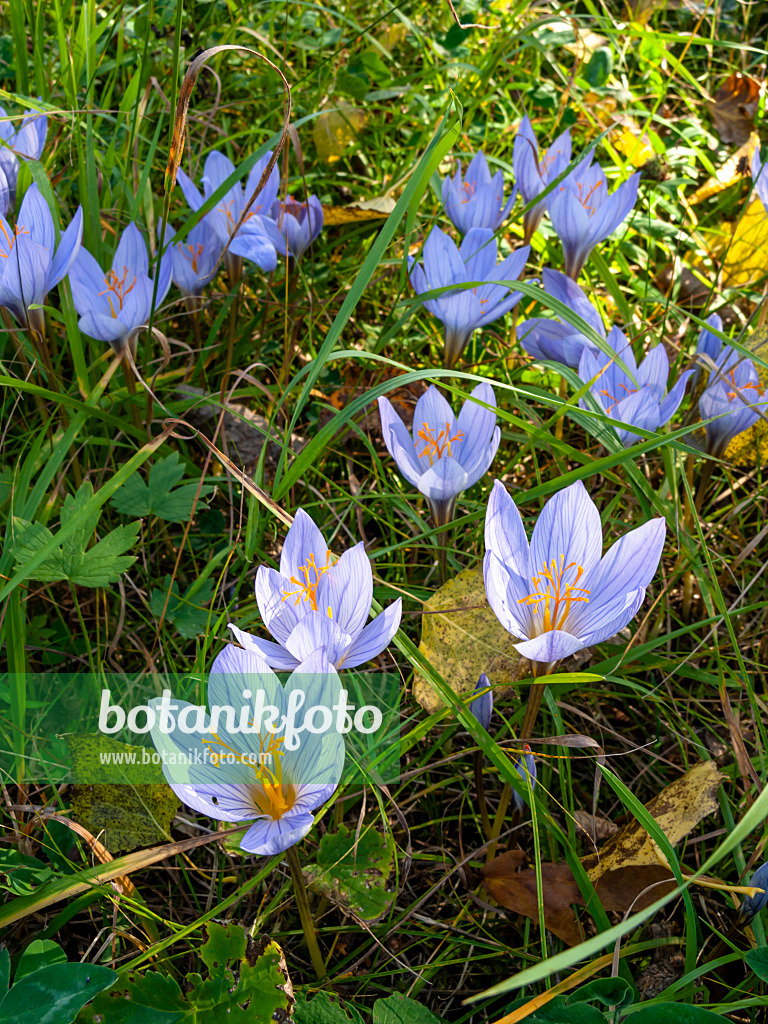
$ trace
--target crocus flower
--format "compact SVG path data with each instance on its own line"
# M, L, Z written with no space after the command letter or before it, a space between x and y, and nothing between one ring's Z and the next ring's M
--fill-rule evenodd
M19 323L30 326L39 332L44 328L43 309L29 310L30 305L44 305L47 292L67 275L80 250L82 238L82 207L78 208L67 229L61 235L56 247L54 222L49 208L36 183L28 188L21 203L14 229L0 214L0 305L8 308Z
M722 348L722 340L708 328L702 328L698 337L696 352L696 356L703 355L715 362L720 355ZM692 390L696 387L703 368L710 369L707 363L697 359L692 376ZM722 318L715 313L709 316L706 322L709 328L722 332Z
M315 195L309 195L307 202L300 202L289 195L284 201L276 200L272 206L271 218L264 218L263 225L276 249L283 256L289 255L298 261L321 231L324 223L324 216L321 203ZM249 258L246 249L249 234L245 232L234 250Z
M516 183L526 205L536 199L552 181L565 171L571 159L571 142L569 128L558 136L546 152L540 155L537 140L529 118L525 115L515 136L513 150L513 167ZM523 215L524 242L528 243L537 229L546 211L546 199L542 199Z
M179 799L194 810L230 824L253 822L240 842L241 848L258 855L275 855L289 848L309 832L314 822L313 812L330 798L338 785L344 765L344 740L334 727L320 734L302 730L296 749L290 749L287 736L273 731L285 722L292 692L301 691L308 705L332 709L341 691L338 675L320 655L313 655L297 667L284 688L261 656L229 646L215 659L208 683L208 706L236 710L254 704L255 695L263 690L264 703L278 709L271 728L260 722L247 731L242 728L242 714L235 714L233 723L220 714L213 732L209 715L204 718L201 732L181 730L179 722L196 722L196 707L184 701L173 701L174 716L167 732L162 731L162 698L153 698L149 703L156 717L150 736L163 758L163 773Z
M534 758L532 754L530 745L526 742L523 746L523 754L518 758L513 760L513 764L517 773L524 782L527 781L532 791L535 786L537 779L537 772ZM527 803L523 798L516 790L511 790L511 799L514 807L518 813L522 812Z
M418 294L463 283L473 283L473 287L448 291L436 298L425 300L424 306L445 325L445 364L448 369L454 366L476 329L492 323L513 308L522 295L494 282L517 280L522 271L530 251L530 246L521 247L497 265L497 241L489 229L471 228L459 247L438 228L434 226L423 247L423 269L409 256L410 283Z
M215 275L223 245L210 222L205 217L192 228L185 241L175 242L175 232L171 232L167 243L161 249L170 251L172 281L186 296L199 296Z
M442 184L442 196L446 214L461 234L465 234L472 228L487 228L495 232L507 216L516 198L516 189L505 204L503 199L504 183L501 169L491 176L485 156L482 152L478 152L472 159L467 168L466 174L462 176L462 167L460 161L454 178L446 177Z
M432 384L419 399L414 412L412 437L386 396L378 399L384 441L403 476L426 496L437 524L445 524L452 519L458 495L470 487L485 475L496 453L500 440L500 429L496 424L495 397L491 384L481 383L475 387L456 418L446 400ZM484 408L479 402L492 408Z
M754 872L748 884L753 887L762 889L762 892L745 898L739 910L738 921L740 925L749 923L768 903L768 861Z
M239 240L242 232L247 230L247 252L234 252L231 245L229 251L237 255L243 255L266 271L273 271L278 263L274 245L264 227L262 217L270 213L279 189L279 171L275 165L261 192L249 210L237 236ZM222 246L228 243L243 212L246 202L256 189L272 155L270 151L256 163L249 174L244 191L240 182L236 182L205 218L218 236ZM177 180L191 209L196 212L209 197L213 195L236 170L235 165L224 155L214 151L207 156L201 181L204 189L203 195L185 173L179 168Z
M366 626L372 600L372 570L362 541L335 559L310 515L299 509L286 537L281 554L279 571L260 565L255 580L256 600L265 625L277 643L258 638L230 624L230 628L244 649L260 654L274 670L293 670L313 652L322 651L335 668L359 666L377 656L391 641L399 626L402 602L399 598Z
M491 684L486 674L482 673L479 678L474 692L481 694L474 698L468 705L469 710L483 727L487 731L490 723L493 709L493 690L488 688ZM483 693L484 689L488 691Z
M621 369L612 357L601 351L593 352L584 349L579 366L579 376L584 382L591 381L590 392L608 416L639 429L635 431L617 427L616 432L626 448L637 443L643 431L656 432L670 420L682 401L687 382L693 371L687 370L681 373L668 395L666 391L669 372L669 360L663 345L656 345L638 366L627 337L615 326L607 335L606 342L625 364L630 374ZM582 408L589 409L590 405L582 399Z
M42 154L47 134L47 115L32 111L23 118L18 128L9 120L5 110L0 105L0 169L7 183L10 204L15 201L19 166L17 158L38 160ZM7 205L1 212L5 212Z
M753 154L751 166L751 174L754 185L754 190L768 213L768 169L761 163L760 156L760 149L758 145Z
M716 369L711 372L709 381L699 400L699 414L703 420L720 417L706 424L707 450L709 454L718 456L724 453L730 442L738 435L750 428L760 417L768 412L768 399L765 389L761 387L757 371L751 360L743 357L730 346L725 346L716 362Z
M517 328L517 335L522 345L533 358L554 360L572 368L578 368L582 353L586 350L596 354L599 350L593 341L566 321L534 317L521 322ZM600 315L577 284L563 273L545 268L542 272L544 291L567 306L594 329L600 337L605 338L605 329Z
M485 525L486 554L484 561L485 586L489 603L504 627L522 642L514 645L519 653L531 660L551 665L581 649L601 642L620 632L637 613L661 557L666 529L664 519L656 519L628 532L601 557L602 533L599 513L580 480L551 496L537 519L529 546L520 512L501 483L496 481L489 501Z
M122 352L131 333L149 321L156 280L149 277L149 262L146 242L134 223L130 223L122 233L109 270L105 274L91 254L84 249L80 250L70 272L70 280L75 308L80 316L79 328L90 337L109 342L118 353ZM156 303L160 303L168 292L171 280L171 259L166 255L160 259L156 273L157 279Z
M546 198L551 221L563 247L566 274L575 280L583 268L593 248L611 235L627 216L635 205L641 172L635 173L612 193L608 193L605 172L596 164L591 164L591 153Z

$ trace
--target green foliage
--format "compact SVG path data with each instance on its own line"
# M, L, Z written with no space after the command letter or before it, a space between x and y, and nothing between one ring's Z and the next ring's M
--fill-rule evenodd
M302 869L311 888L337 903L343 908L366 922L376 921L386 914L395 897L391 881L395 866L395 845L391 834L382 835L376 828L367 825L358 836L352 830L341 824L334 832L327 832L321 840L316 863Z
M101 517L101 510L86 515L79 525L60 545L54 552L29 573L29 578L45 582L67 580L73 584L88 587L103 587L117 580L136 560L136 556L123 555L136 543L140 523L134 523L113 529L88 549L89 544ZM13 552L17 567L23 569L54 537L51 531L39 521L30 522L14 516L13 523L15 542ZM62 528L83 510L94 494L91 482L85 481L74 495L67 495L61 508L60 523Z
M760 946L749 950L745 955L745 960L748 965L761 981L768 982L768 947L764 946Z
M178 581L167 575L164 580L164 588L156 588L152 590L150 608L157 621L164 613L164 619L173 625L182 637L192 639L205 631L209 618L209 613L203 606L210 600L214 589L214 583L211 579L192 584L181 596ZM170 596L167 594L170 587Z
M156 970L142 974L128 972L77 1016L77 1024L98 1024L103 1020L115 1024L194 1024L202 1020L217 1024L268 1024L273 1020L285 1020L290 1014L293 1001L282 951L276 943L265 937L258 941L250 940L238 924L221 925L211 922L206 926L207 938L199 954L208 971L205 977L193 972L185 976L183 989L173 977Z
M155 461L149 471L146 483L137 472L131 476L112 498L112 506L122 514L137 517L155 516L165 521L178 523L188 521L191 516L200 484L196 481L182 483L186 466L180 461L178 452L173 452L165 458ZM212 485L204 485L199 489L201 497L213 490ZM197 510L203 510L206 506L198 501Z
M29 895L38 887L53 877L53 871L35 857L23 854L13 847L0 848L0 887L18 896Z
M0 1003L0 1024L71 1024L79 1010L98 993L109 987L117 976L115 970L87 963L68 963L61 947L56 942L35 940L28 946L19 962L13 984L8 990L10 963L7 950L0 951L0 980L4 981Z

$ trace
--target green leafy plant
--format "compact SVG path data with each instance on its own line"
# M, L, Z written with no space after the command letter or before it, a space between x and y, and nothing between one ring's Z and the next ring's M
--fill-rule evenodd
M110 503L121 514L138 517L154 516L169 522L185 522L190 519L199 487L201 497L214 489L211 485L200 486L198 481L183 482L186 465L180 461L178 452L174 452L151 465L146 482L135 472L117 492ZM204 509L206 505L198 504L197 508Z

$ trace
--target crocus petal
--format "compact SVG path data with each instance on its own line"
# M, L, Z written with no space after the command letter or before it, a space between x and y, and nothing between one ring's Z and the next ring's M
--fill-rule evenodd
M489 688L491 684L486 674L482 673L479 678L475 688L475 692L487 690L468 704L468 708L477 720L483 727L487 731L489 727L492 715L493 707L493 690Z
M389 453L395 461L401 473L412 485L417 486L423 470L417 458L413 440L404 424L388 399L381 395L378 399L378 404L381 420L382 436Z
M262 225L261 218L254 218L239 230L229 247L229 251L254 263L267 273L273 271L277 265L277 251L273 241Z
M322 652L332 665L338 665L352 641L352 637L328 616L325 609L321 611L308 611L293 630L286 644L287 651L300 663L317 652Z
M532 619L530 607L525 601L530 591L523 577L505 566L492 550L488 550L484 558L483 567L486 595L492 610L505 629L521 640L528 638L532 631Z
M659 403L665 394L669 372L669 360L663 345L659 343L650 351L637 369L635 374L638 384L648 386Z
M130 222L123 232L112 262L112 270L121 278L126 269L132 274L148 276L149 267L147 247L144 238L134 222Z
M281 818L277 819L264 818L254 823L239 843L242 849L261 856L273 856L287 850L301 840L311 829L315 820L311 813L294 814L289 812Z
M418 484L419 489L429 500L437 502L445 502L455 497L466 489L468 477L464 467L455 459L448 455L444 455L424 472Z
M306 564L310 556L314 556L316 563L323 566L326 561L326 556L329 549L324 538L311 518L303 509L299 509L289 530L284 542L280 560L280 572L282 576L288 577L297 574L298 568Z
M197 211L203 204L204 198L198 189L182 168L179 168L176 179L188 204L193 211Z
M527 579L530 575L529 568L530 557L528 540L519 510L501 481L495 480L488 503L485 522L485 546L506 566L512 569L519 576Z
M693 376L694 370L687 370L682 373L669 393L660 403L659 408L659 425L662 426L666 424L676 412L684 397L686 385L689 378Z
M466 280L464 262L454 242L438 227L434 227L430 233L424 245L422 254L424 269L430 290L443 288Z
M121 351L125 344L130 329L118 319L97 312L89 311L82 315L79 321L80 330L91 338L111 343L116 352Z
M295 669L301 661L280 645L257 637L241 629L232 623L228 623L228 627L232 632L237 640L245 650L261 655L272 669L276 671L289 671Z
M414 412L413 425L416 452L419 457L428 441L418 436L418 432L426 428L432 431L435 437L447 426L451 435L455 432L456 424L453 412L449 404L434 385L430 385L427 390L418 400Z
M402 599L398 599L387 607L371 622L366 625L344 654L342 660L336 667L353 668L363 664L378 656L389 644L397 632L400 624L402 609Z
M460 444L457 448L457 457L470 475L476 464L483 461L496 427L496 403L494 391L490 384L483 382L475 387L460 411L456 424L457 429L463 434ZM471 399L475 399L492 408L485 408Z
M535 637L514 645L519 654L534 662L553 663L561 660L588 646L580 638L562 630L550 630Z
M461 244L459 251L465 266L465 274L464 279L469 282L482 282L488 279L496 266L497 256L497 243L492 231L484 228L475 227L470 229Z
M55 232L52 215L47 203L40 192L37 183L33 183L27 190L22 201L18 214L18 224L23 226L32 236L36 242L44 247L52 257L55 245Z
M587 573L599 563L602 545L602 531L599 513L582 482L578 481L557 492L547 501L534 526L530 547L532 572L539 573L543 566L550 566L553 561L559 570L562 559L564 566L575 563Z
M541 273L545 291L550 295L567 306L577 315L584 320L599 334L604 338L606 333L601 317L584 292L578 284L563 273L546 267Z
M370 561L365 551L365 546L362 541L343 553L330 572L321 577L317 590L317 606L324 613L330 606L332 610L334 623L351 636L357 635L362 629L367 620L371 607L373 588L372 571Z
M77 257L81 247L83 231L83 215L82 206L78 208L70 223L61 236L48 273L46 282L47 290L49 290L61 281L70 271Z
M659 428L659 406L658 401L649 389L645 387L614 405L608 414L614 419L619 420L637 429L637 432L617 427L617 432L622 443L627 447L637 443L641 440L645 432L656 432Z

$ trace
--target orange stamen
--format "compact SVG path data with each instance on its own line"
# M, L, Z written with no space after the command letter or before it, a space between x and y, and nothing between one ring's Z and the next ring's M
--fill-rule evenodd
M565 556L561 554L559 570L555 558L548 565L544 562L541 574L531 578L536 590L524 598L519 599L517 603L533 605L534 614L538 613L540 604L544 602L543 632L562 628L568 617L573 602L589 602L589 596L577 596L578 594L590 595L591 591L577 585L584 571L583 567L574 562L564 565ZM572 568L576 568L576 577L573 583L564 583L564 575Z
M432 466L435 460L441 458L447 448L448 456L452 456L451 445L464 437L464 432L458 431L451 439L450 434L450 425L446 421L445 428L435 437L427 422L423 422L423 428L417 432L417 436L425 442L425 447L419 455L420 458L427 454ZM418 446L418 441L414 443Z
M290 582L295 585L296 590L283 590L283 602L293 596L297 597L294 604L298 605L302 600L308 601L312 610L317 610L316 592L321 578L337 563L338 559L334 560L329 549L326 553L326 564L318 567L315 563L314 553L309 555L305 564L298 567L297 573L304 578L299 580L296 576L290 576ZM310 578L313 573L315 578Z
M105 278L106 289L98 294L101 295L107 295L107 299L113 318L117 318L117 312L122 310L124 301L126 297L135 286L136 276L134 275L130 283L126 285L129 270L124 265L122 278L119 278L117 274L114 270L109 270ZM118 311L116 311L112 301L112 295L118 301Z

